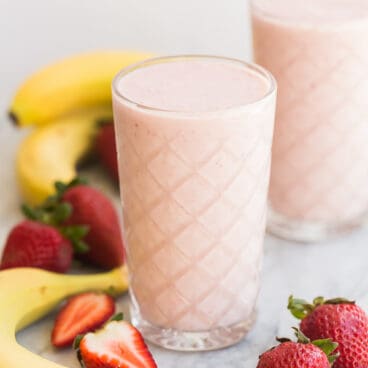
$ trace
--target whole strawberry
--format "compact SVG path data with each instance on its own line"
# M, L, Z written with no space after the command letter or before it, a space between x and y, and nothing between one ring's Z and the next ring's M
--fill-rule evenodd
M2 257L0 268L5 269L19 267L35 267L55 272L63 273L67 271L71 264L73 251L71 243L65 238L54 228L50 226L32 221L26 220L15 226L10 232L6 242Z
M119 266L124 263L124 253L122 237L117 213L111 201L101 192L85 184L78 179L76 179L67 184L64 184L59 182L55 183L56 189L56 194L50 197L40 206L33 208L23 207L24 212L29 218L54 226L67 238L71 241L74 247L76 255L81 260L93 265L109 269Z
M114 180L117 181L119 180L118 169L117 152L115 138L114 126L112 122L110 123L106 123L101 126L98 135L97 135L95 144L97 153L102 163L106 168Z
M353 302L342 298L338 298L327 300L321 297L315 298L312 304L300 299L295 299L291 296L289 299L288 308L295 317L302 320L300 326L302 332L311 339L316 339L331 338L339 344L337 351L340 355L333 367L337 368L368 368L368 316L362 309Z
M109 199L101 192L87 185L78 185L66 190L62 196L62 201L70 204L72 208L72 213L65 223L69 225L87 225L89 230L84 238L89 247L89 251L80 255L80 258L92 264L106 268L112 268L121 265L124 261L124 253L122 237L118 217L115 209Z
M312 342L302 334L299 330L295 329L297 338L298 338L297 342L290 341L289 339L277 339L280 343L279 345L267 351L260 356L257 368L329 368L337 356L331 354L336 348L337 344L333 343L331 339L314 341Z

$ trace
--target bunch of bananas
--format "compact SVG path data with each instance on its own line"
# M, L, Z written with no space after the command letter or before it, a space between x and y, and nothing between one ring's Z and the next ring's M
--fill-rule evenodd
M46 67L33 75L19 88L10 106L9 115L13 122L19 126L33 125L36 127L20 146L16 162L16 170L21 192L25 201L32 204L38 204L53 192L53 184L56 180L67 182L76 176L76 164L90 149L97 131L96 121L112 119L111 98L111 83L113 78L119 70L129 65L150 57L147 53L120 51L99 51L71 57Z
M35 125L30 135L22 142L17 155L16 170L24 200L37 205L53 192L54 181L68 181L76 176L76 164L91 148L97 129L96 120L112 119L111 98L111 82L116 73L122 68L149 57L148 54L131 52L113 51L91 53L75 56L46 67L26 80L16 94L10 107L9 116L17 126ZM45 315L67 296L90 290L100 290L117 294L127 290L128 285L126 267L122 267L105 274L83 276L61 275L36 269L22 268L0 271L0 368L19 367L27 366L41 368L62 368L62 366L39 357L19 345L16 340L16 332Z

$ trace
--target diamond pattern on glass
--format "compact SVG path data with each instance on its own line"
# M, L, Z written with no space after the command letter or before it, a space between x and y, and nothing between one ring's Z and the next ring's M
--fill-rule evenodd
M122 141L119 164L123 180L122 186L124 221L124 231L127 244L131 283L131 291L144 319L158 326L181 329L189 331L229 325L251 318L260 281L252 276L259 272L265 223L266 196L269 177L273 111L273 102L271 98L258 114L229 122L225 129L213 129L188 123L184 128L170 125L170 136L164 134L168 127L162 130L140 121L136 127L134 118L125 122L126 127L119 132ZM134 165L125 165L126 157L135 156ZM144 129L155 130L155 134L143 133ZM253 252L252 258L242 257L249 252ZM150 151L146 146L152 143L155 149ZM233 286L234 278L237 273L238 279ZM248 289L249 295L243 295Z
M285 37L285 25L268 24L267 19L255 17L254 32L256 61L271 71L278 81L278 102L273 150L270 190L270 198L273 210L293 219L321 222L330 225L356 220L368 212L368 152L367 145L361 140L368 136L368 106L367 108L368 75L366 71L368 63L368 49L361 44L360 35L368 29L367 23L347 25L318 32L291 25L287 31L289 37Z

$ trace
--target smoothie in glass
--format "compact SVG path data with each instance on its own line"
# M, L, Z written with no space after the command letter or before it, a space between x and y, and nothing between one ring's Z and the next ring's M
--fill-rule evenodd
M120 183L132 302L132 319L147 339L168 348L183 350L201 350L214 349L233 344L243 337L253 323L259 283L265 223L276 91L273 77L261 68L231 59L201 56L185 56L153 59L122 71L115 79L113 85L113 103L119 161Z
M368 211L368 147L366 143L368 134L368 0L252 0L252 6L255 61L272 72L278 83L279 89L273 150L270 195L271 213L269 227L272 232L285 237L300 240L318 240L361 224Z

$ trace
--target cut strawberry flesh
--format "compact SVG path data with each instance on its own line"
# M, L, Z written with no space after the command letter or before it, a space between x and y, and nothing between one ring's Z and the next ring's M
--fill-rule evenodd
M108 368L118 367L131 368L148 368L157 367L139 331L128 323L123 321L111 322L102 330L95 333L87 334L82 340L80 346L80 350L82 358L86 367L91 368L103 367Z
M71 346L76 336L82 334L95 330L104 324L115 312L115 304L113 298L110 296L105 294L91 293L84 293L71 298L62 309L56 319L52 335L52 344L56 347L62 347Z

